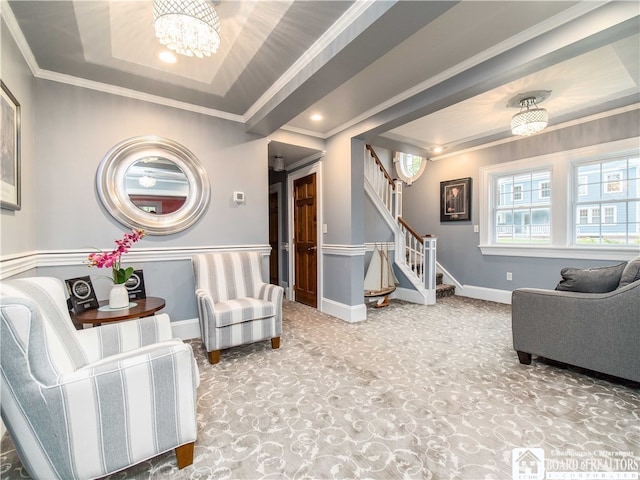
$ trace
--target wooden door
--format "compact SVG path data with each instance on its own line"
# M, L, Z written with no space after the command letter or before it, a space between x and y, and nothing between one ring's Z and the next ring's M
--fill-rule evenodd
M317 209L316 200L316 174L314 173L294 181L294 242L295 282L294 289L296 301L317 308L317 224L316 213Z
M271 247L270 260L270 273L269 277L272 284L279 285L279 275L278 271L279 259L279 241L278 220L279 214L278 195L277 191L269 194L269 243Z

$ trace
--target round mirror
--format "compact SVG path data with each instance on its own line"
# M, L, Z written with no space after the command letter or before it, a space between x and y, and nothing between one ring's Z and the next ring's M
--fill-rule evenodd
M199 219L206 209L209 199L209 184L206 172L195 156L187 149L178 143L161 137L145 136L126 140L113 147L102 160L96 175L96 183L99 196L104 206L115 219L128 227L144 229L148 234L163 235L175 233L187 228Z

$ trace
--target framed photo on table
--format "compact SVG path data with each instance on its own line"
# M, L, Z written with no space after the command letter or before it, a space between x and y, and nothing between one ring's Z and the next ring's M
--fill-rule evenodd
M130 278L125 282L125 286L128 292L129 298L131 300L146 298L146 293L144 281L143 270L134 270L134 271Z
M74 313L78 314L91 309L97 309L99 305L91 280L89 276L84 276L65 280L66 285L69 296L68 303L69 308L74 310Z
M457 221L467 221L471 220L471 177L441 182L440 183L440 222Z
M20 187L20 105L8 88L5 83L0 80L0 208L19 211L21 207Z

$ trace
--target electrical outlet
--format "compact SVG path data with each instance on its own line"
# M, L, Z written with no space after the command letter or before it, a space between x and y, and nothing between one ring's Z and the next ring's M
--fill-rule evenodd
M513 280L512 273L513 272L507 272L506 275L506 279L507 281L511 281Z

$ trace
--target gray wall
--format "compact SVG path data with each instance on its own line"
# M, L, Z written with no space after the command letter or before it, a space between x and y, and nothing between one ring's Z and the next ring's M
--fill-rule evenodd
M29 243L28 230L35 229L35 250L74 253L92 248L112 249L116 238L120 238L127 228L116 222L100 205L95 189L95 173L102 158L113 145L127 138L142 135L158 135L177 141L192 151L199 159L208 173L211 186L211 201L204 217L197 224L182 232L167 236L147 236L134 247L159 249L160 253L154 260L131 265L144 270L147 295L163 296L167 302L166 311L174 321L197 317L193 278L188 252L184 259L168 261L162 260L162 250L172 249L243 245L268 245L268 201L267 139L245 133L244 125L202 115L36 78L31 107L37 120L36 129L24 138L34 137L33 168L27 181L33 185L33 194L25 198L24 209L15 216L17 234L11 236L18 249ZM99 298L106 298L110 283L105 277L109 271L97 269L88 270L84 265L38 267L37 274L67 278L90 274ZM246 204L238 205L233 202L232 194L235 190L246 192Z
M38 215L37 242L39 249L61 249L110 246L113 235L117 236L124 229L103 210L96 195L95 176L100 162L111 147L122 140L139 135L156 135L174 140L191 150L203 165L209 177L211 188L211 201L204 218L189 229L174 235L145 237L139 245L144 247L167 246L200 246L268 243L268 179L266 139L247 134L242 124L104 93L43 80L37 80L35 114L38 121L35 143L37 166L35 203L40 206L42 215ZM232 201L233 190L246 192L246 203L238 205Z
M522 287L554 288L560 278L560 269L565 266L587 267L613 264L618 262L596 260L555 259L496 256L483 256L478 247L480 234L473 232L473 225L479 223L478 196L479 169L484 166L521 159L634 137L640 133L640 115L637 109L627 113L541 134L500 145L428 163L423 176L409 188L404 189L404 216L417 231L430 233L438 236L438 262L463 285L509 290ZM439 208L440 182L464 177L472 177L472 221L466 222L439 223ZM513 281L506 281L506 271L513 272Z
M34 191L35 157L33 140L34 136L35 122L33 109L34 103L34 95L33 78L30 71L10 33L3 19L0 26L0 44L1 48L0 57L0 72L2 80L20 104L21 112L21 186L22 208L18 211L0 209L0 235L1 255L5 256L34 250L36 246L35 225L36 208L33 201Z

